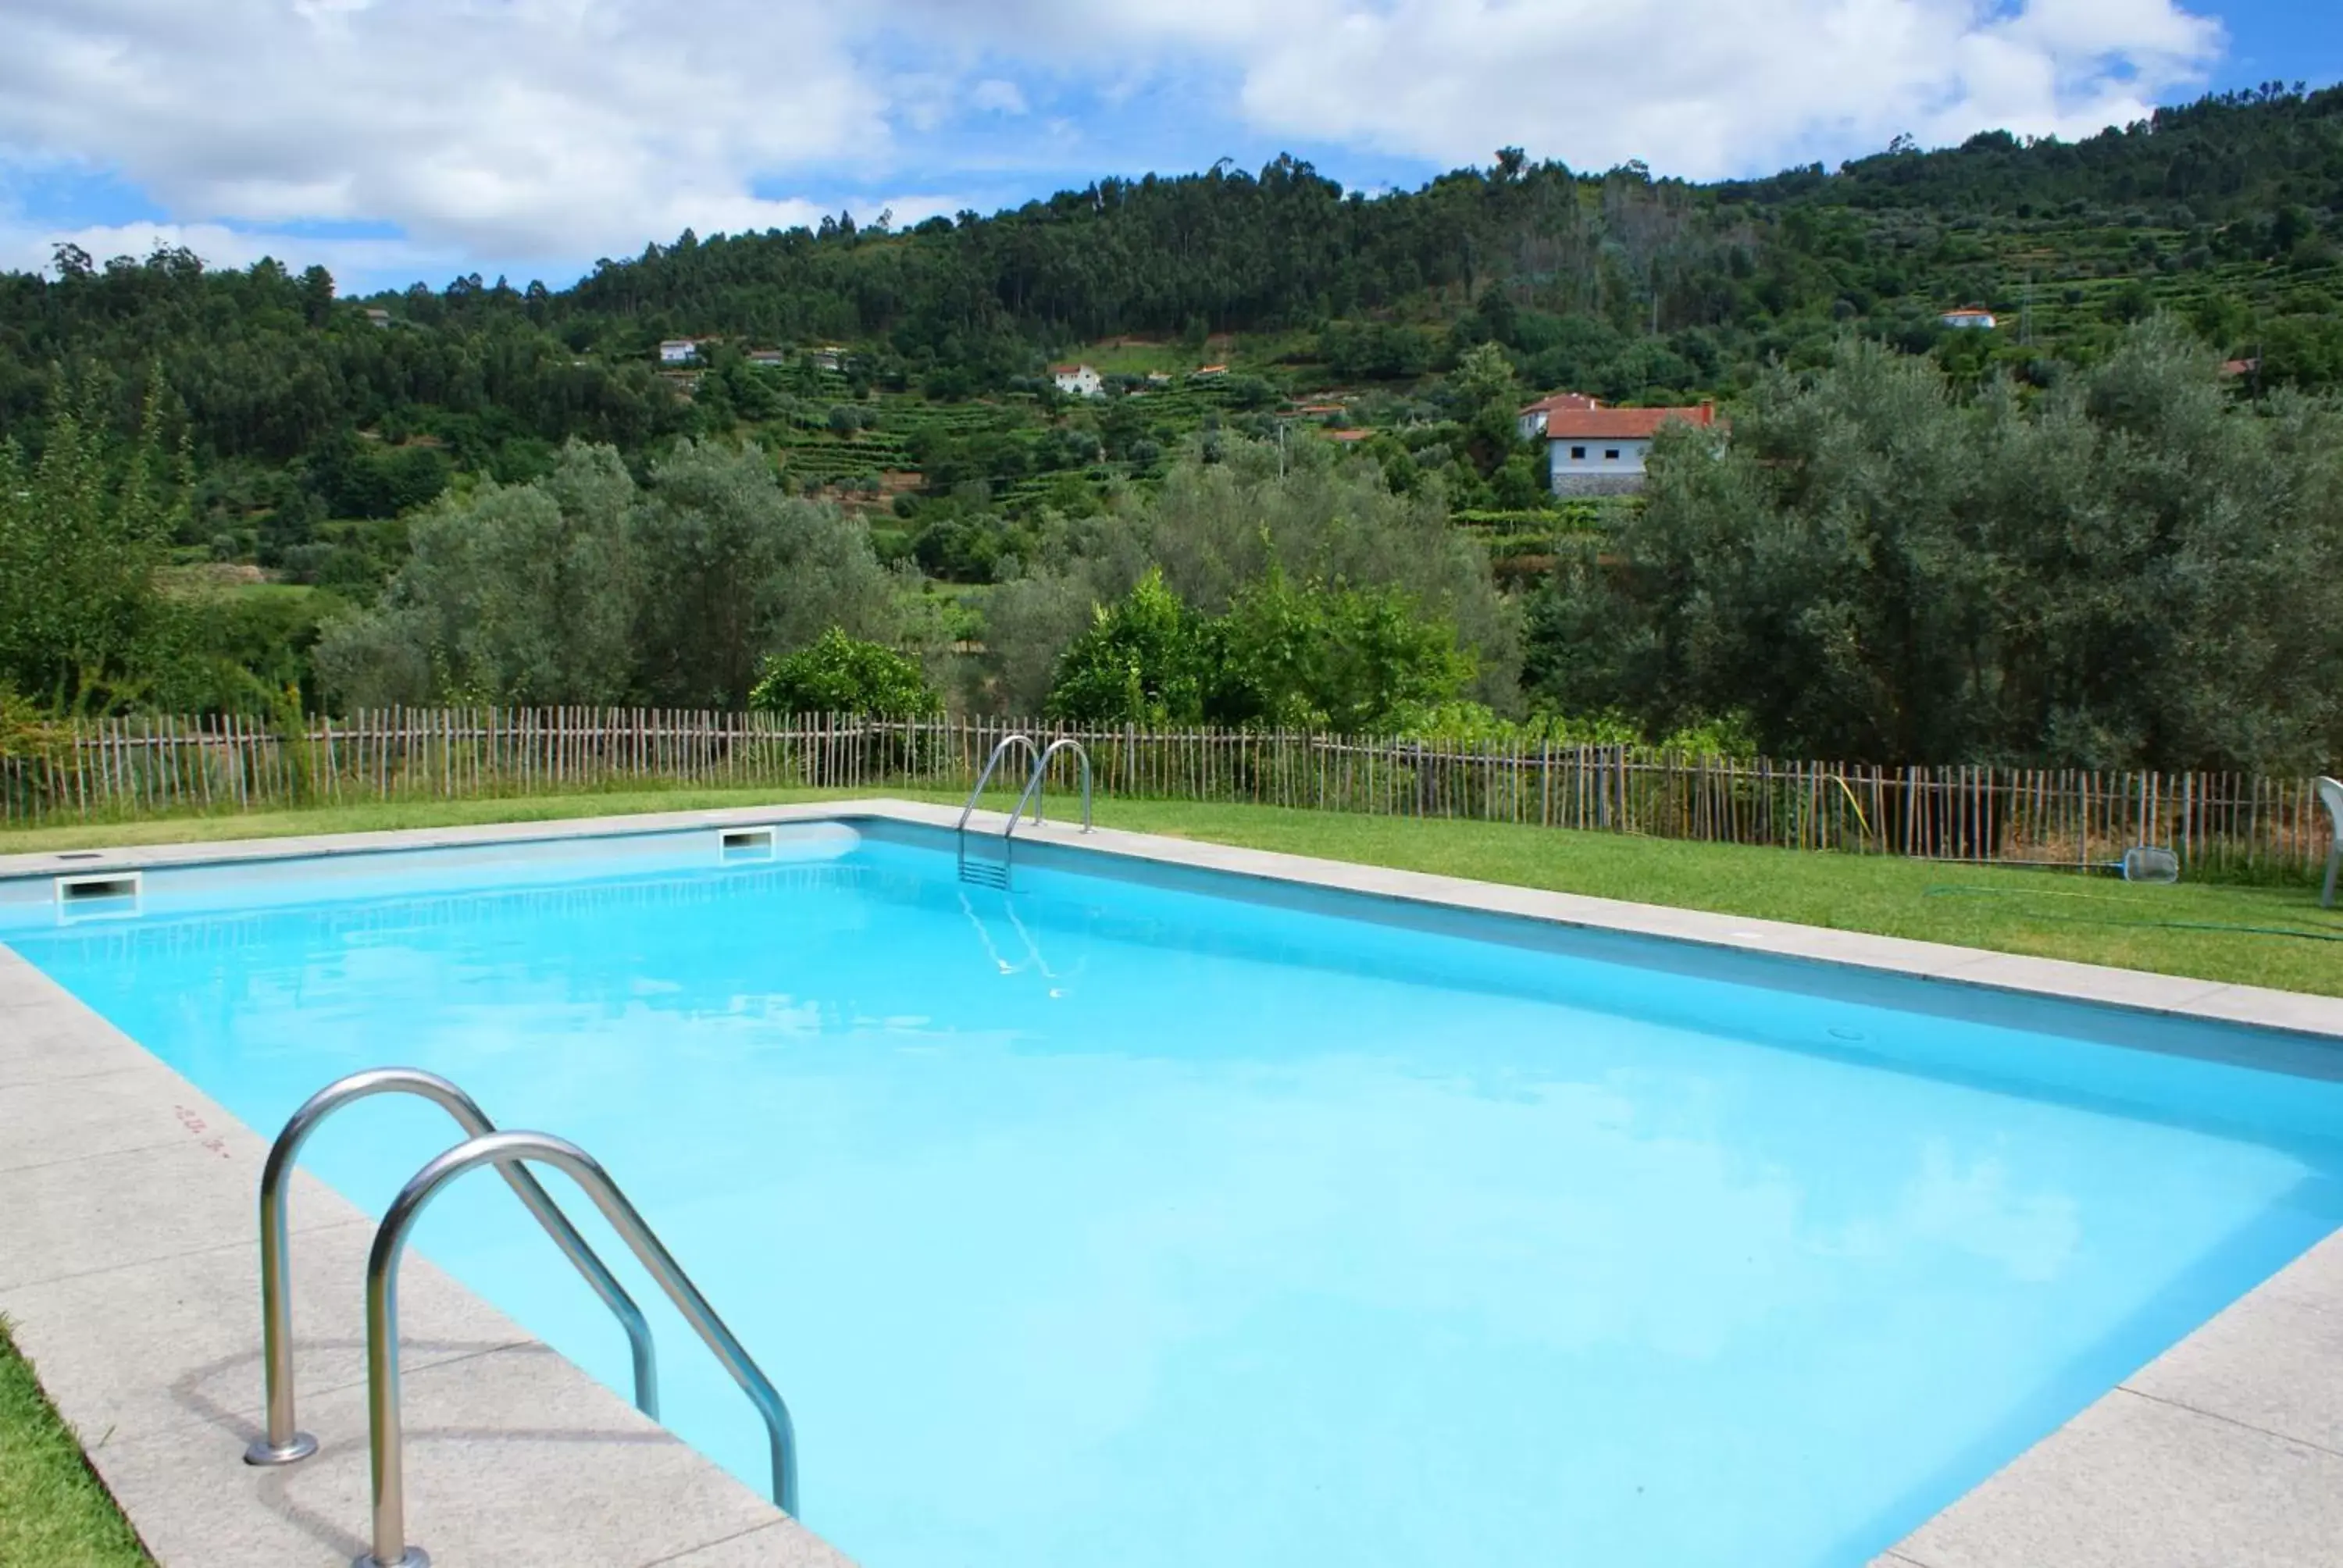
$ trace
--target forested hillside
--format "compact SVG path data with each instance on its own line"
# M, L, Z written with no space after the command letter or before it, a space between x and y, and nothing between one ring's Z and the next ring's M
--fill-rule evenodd
M1417 394L1473 341L1502 342L1532 389L1571 387L1624 401L1735 391L1773 359L1817 363L1849 326L1974 375L1985 360L2088 359L2123 322L2172 307L2226 355L2262 360L2260 384L2324 387L2343 376L2338 216L2343 213L2343 89L2215 97L2075 145L1984 135L1946 152L1891 151L1842 166L1705 186L1651 178L1635 165L1596 175L1507 154L1409 192L1369 199L1286 159L1260 171L1108 181L989 217L932 220L903 233L854 225L656 244L560 291L468 279L362 302L389 313L379 329L319 271L209 272L185 252L104 263L64 253L55 279L0 277L0 427L31 445L62 384L95 377L126 430L151 368L160 370L212 485L204 516L223 531L287 508L326 518L390 515L452 471L538 472L571 435L629 448L744 422L777 426L873 393L926 394L876 422L917 435L912 406L1029 390L1046 361L1113 337L1161 343L1167 369L1230 356L1284 395L1329 388ZM854 349L844 377L724 374L693 386L658 376L655 344L679 335L779 349L834 343ZM1131 461L1131 446L1163 435L1142 418L1092 443L1026 440L1014 475ZM1947 335L1936 317L1964 302L1993 306L2008 323L1996 334ZM876 466L934 455L899 447L868 455ZM1032 437L1012 407L995 425Z
M52 276L0 276L0 432L33 474L75 475L76 528L134 518L142 557L183 611L167 621L177 651L167 682L128 674L121 649L81 665L46 652L0 674L37 705L278 702L288 681L300 700L334 701L309 651L327 626L351 690L494 694L506 655L467 654L444 642L468 612L427 583L480 571L466 530L508 518L516 539L568 538L618 552L598 567L639 588L663 570L653 538L690 539L709 517L833 538L803 503L833 508L858 549L896 569L900 611L827 618L902 645L982 647L992 662L955 700L1036 701L1086 613L1136 580L1139 556L1065 565L1082 536L1175 558L1183 546L1161 521L1216 464L1366 470L1418 527L1452 530L1513 608L1445 578L1369 576L1420 593L1430 579L1473 672L1426 699L1472 692L1509 709L1525 648L1532 699L1679 724L1765 706L1650 663L1594 678L1553 639L1602 596L1584 579L1523 623L1518 608L1556 562L1637 558L1645 508L1563 507L1545 489L1510 413L1527 396L1560 388L1633 404L1717 397L1733 411L1788 407L1798 377L1845 377L1853 344L1916 362L1950 398L2075 406L2064 391L2159 319L2167 375L2201 377L2217 396L2202 417L2296 420L2283 400L2343 389L2343 87L2210 97L2079 143L2023 142L2000 132L1932 153L1900 146L1836 168L1707 186L1533 161L1513 148L1413 191L1368 197L1281 158L1259 172L1109 180L994 215L900 229L841 215L813 231L680 237L558 288L459 278L445 287L355 299L319 269L211 270L186 252L103 261L61 250ZM593 678L603 694L739 697L760 650L733 647L719 673L644 650ZM1818 727L1869 749L2028 750L2023 719L1922 734L1899 719ZM1049 367L1080 361L1105 376L1103 396L1065 397ZM1983 305L2000 318L1995 331L1954 331L1941 314ZM2068 754L2155 750L2151 735L2075 742ZM1017 620L1050 597L1049 630L1013 648ZM600 514L570 511L582 475L616 498ZM692 522L671 498L691 489L729 498ZM1226 583L1204 610L1270 604ZM695 340L690 363L662 364L663 340Z

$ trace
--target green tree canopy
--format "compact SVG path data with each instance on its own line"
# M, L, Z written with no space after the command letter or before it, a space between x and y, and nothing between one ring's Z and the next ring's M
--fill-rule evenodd
M1226 615L1207 618L1189 609L1168 588L1160 570L1150 570L1122 600L1096 608L1093 622L1061 658L1047 708L1051 718L1155 727L1201 722L1225 726L1323 729L1344 733L1392 733L1409 729L1458 695L1473 668L1449 623L1423 614L1413 596L1396 588L1361 589L1339 583L1292 584L1279 571L1242 591Z
M987 636L1003 708L1031 712L1054 688L1060 655L1091 628L1096 606L1119 601L1152 569L1177 601L1207 618L1223 617L1248 590L1281 573L1287 582L1404 590L1421 618L1445 624L1473 659L1472 694L1503 709L1513 706L1518 649L1515 615L1494 587L1485 550L1451 523L1435 485L1411 495L1393 495L1374 461L1306 443L1287 454L1282 473L1275 443L1225 439L1217 461L1193 448L1170 467L1159 490L1124 495L1111 511L1094 518L1057 520L1022 576L996 588L987 606Z
M158 400L150 394L137 438L115 451L103 425L85 409L62 408L49 423L40 457L29 463L13 442L0 441L0 683L55 711L100 712L151 699L170 683L179 654L177 619L154 580L185 492L180 477L163 448Z
M2005 381L1966 401L1928 362L1851 341L1823 371L1769 377L1720 454L1697 432L1663 432L1645 507L1623 512L1600 561L1574 565L1532 611L1532 683L1572 711L1624 707L1656 730L1695 714L1745 710L1774 751L1894 762L1995 762L2092 767L2325 768L2343 754L2343 411L2288 396L2258 409L2231 402L2207 352L2167 321L2139 327L2107 362L2034 397Z
M942 700L916 659L884 645L853 638L834 626L809 647L767 660L762 675L749 695L752 708L791 714L850 714L898 721L931 717L942 710Z
M810 642L830 627L885 632L894 618L891 588L864 532L829 506L783 496L769 464L752 448L685 441L639 487L614 449L570 443L544 478L517 486L483 485L460 499L445 500L415 520L410 554L378 607L329 626L315 657L330 694L350 706L443 699L532 703L649 703L736 708L746 702L765 658Z
M1197 722L1204 718L1206 688L1212 676L1213 658L1205 630L1165 583L1161 568L1150 568L1119 602L1094 607L1092 621L1060 658L1045 709L1050 717L1097 723L1134 724L1154 727Z

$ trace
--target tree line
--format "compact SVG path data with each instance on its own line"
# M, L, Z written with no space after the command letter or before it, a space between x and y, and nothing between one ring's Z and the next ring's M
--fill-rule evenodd
M569 442L540 477L439 498L411 520L407 550L378 601L327 623L309 657L317 697L329 707L437 702L954 709L1126 722L1615 739L1671 736L1855 762L2329 770L2343 755L2343 403L2301 393L2241 403L2206 347L2171 321L2136 327L2107 358L2038 389L2006 377L1973 392L1933 362L1849 336L1825 367L1769 373L1719 430L1666 429L1643 499L1602 509L1595 530L1561 538L1554 571L1527 594L1501 592L1484 551L1453 522L1437 474L1403 487L1372 454L1323 444L1199 438L1148 486L1083 515L1049 514L970 622L912 569L880 563L867 528L830 503L789 493L753 446L685 440L637 473L613 446ZM207 654L152 569L186 490L184 457L155 436L111 446L67 413L37 460L0 447L0 688L51 712L186 706L253 676Z
M1648 726L1728 709L1746 715L1761 745L1777 753L1885 762L2328 770L2343 757L2343 405L2292 393L2241 407L2205 348L2171 322L2139 327L2104 362L2032 396L2006 380L1966 397L1929 362L1852 340L1819 372L1771 374L1736 414L1729 444L1680 429L1664 434L1645 505L1619 514L1599 547L1566 565L1528 607L1529 684L1564 708L1614 706Z

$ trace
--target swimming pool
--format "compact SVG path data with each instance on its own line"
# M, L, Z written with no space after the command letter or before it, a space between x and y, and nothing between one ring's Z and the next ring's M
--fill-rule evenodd
M807 1523L876 1568L949 1563L1860 1563L2338 1222L2335 1083L2239 1065L2264 1049L2251 1033L1034 849L1010 895L958 882L948 836L860 823L783 831L773 860L724 860L710 832L151 873L135 919L0 905L3 939L264 1132L330 1077L392 1060L448 1072L505 1122L572 1136L601 1157L783 1388L801 1434ZM624 1340L496 1182L459 1186L424 1221L418 1245L614 1387L628 1386ZM451 1133L426 1108L375 1101L346 1111L311 1147L312 1168L373 1209ZM668 1422L754 1484L764 1468L761 1429L675 1320L659 1320Z

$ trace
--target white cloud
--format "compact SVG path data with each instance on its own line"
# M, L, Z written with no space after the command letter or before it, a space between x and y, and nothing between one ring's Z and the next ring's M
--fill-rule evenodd
M164 0L15 0L0 13L0 143L22 158L71 159L117 171L173 215L194 221L391 220L420 248L530 256L628 249L688 225L735 228L802 220L803 204L756 198L752 181L820 159L850 168L886 140L882 101L854 68L813 0L716 0L673 7L618 0L219 1L196 8Z
M1269 8L1242 0L1131 0L1110 10L1067 0L1017 0L1023 32L1101 60L1168 43L1232 72L1242 116L1256 128L1299 139L1366 145L1443 164L1483 160L1502 144L1595 168L1638 157L1660 171L1700 177L1768 171L1789 160L1875 150L1901 131L1940 144L1987 127L2073 137L2145 116L2163 92L2199 79L2223 45L2220 27L2171 0L1294 0Z
M989 78L976 83L968 95L971 107L979 110L1011 116L1023 116L1030 111L1023 91L1014 82L1001 78Z
M1591 168L1640 156L1660 171L1707 177L1875 149L1899 131L1946 142L1988 126L2074 136L2144 115L2158 95L2199 75L2220 49L2219 29L2172 0L1290 0L1272 7L1250 0L867 0L850 8L806 0L8 0L0 8L0 171L69 165L133 186L221 260L271 247L269 231L305 220L394 224L401 241L294 241L303 256L337 254L369 271L455 258L490 271L635 251L649 237L801 223L818 215L789 192L948 188L1004 160L999 129L979 155L958 127L1027 114L1037 74L1099 107L1069 119L1072 138L1032 136L1011 150L1062 166L1086 144L1146 147L1149 126L1105 121L1147 111L1133 84L1174 81L1256 141L1347 145L1445 166L1512 144ZM14 256L41 226L0 216L0 252ZM938 196L892 199L900 221L953 206Z

